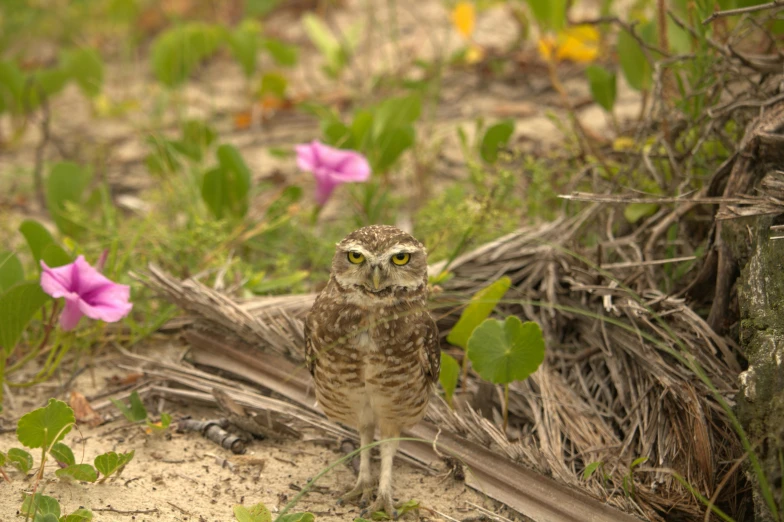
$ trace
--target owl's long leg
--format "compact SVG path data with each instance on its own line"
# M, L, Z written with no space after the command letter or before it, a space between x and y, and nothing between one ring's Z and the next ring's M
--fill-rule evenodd
M360 454L360 464L358 477L356 486L341 496L339 502L360 497L360 505L365 507L372 497L372 491L374 483L371 470L371 452L372 448L364 448ZM360 439L361 447L365 447L373 442L375 430L375 424L371 416L370 421L366 418L361 419L362 423L359 428Z
M394 457L398 448L399 442L400 430L395 426L381 425L381 435L382 439L396 439L394 440L386 440L380 444L381 462L381 466L379 483L376 500L367 510L369 514L379 511L384 511L387 515L393 519L397 519L397 512L394 506L392 495L393 490L392 486L393 466Z

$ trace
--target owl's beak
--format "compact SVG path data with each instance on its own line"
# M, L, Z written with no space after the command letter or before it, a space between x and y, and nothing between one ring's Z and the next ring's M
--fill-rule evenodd
M381 279L381 270L379 266L375 266L373 267L372 278L375 291L376 290L378 290L380 285Z

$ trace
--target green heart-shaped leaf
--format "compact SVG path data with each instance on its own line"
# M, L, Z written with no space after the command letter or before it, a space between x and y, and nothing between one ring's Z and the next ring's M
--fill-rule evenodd
M76 464L55 471L56 476L63 478L68 478L76 481L91 482L95 482L98 478L96 469L91 464Z
M31 470L34 462L31 454L24 450L17 448L12 448L8 450L6 457L9 463L20 471L25 474Z
M523 323L517 316L508 316L505 322L487 318L474 332L468 342L468 356L476 372L484 379L495 384L507 384L511 382L523 380L536 371L543 361L545 353L545 343L540 327L534 322Z
M17 423L17 437L22 444L29 448L49 448L52 444L61 440L68 433L75 422L74 411L65 402L54 399L50 399L46 407L37 409L23 416Z
M33 496L28 494L25 495L22 506L19 513L24 516L35 517L35 520L39 520L38 517L43 517L49 514L53 515L56 521L60 515L60 506L58 501L52 497L37 493Z
M75 464L75 458L73 453L71 449L66 445L62 443L57 443L52 446L50 453L57 462L65 465L70 466Z

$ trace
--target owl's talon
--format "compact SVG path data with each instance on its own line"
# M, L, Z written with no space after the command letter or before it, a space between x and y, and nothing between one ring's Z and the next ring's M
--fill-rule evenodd
M359 497L357 504L361 507L367 506L372 496L373 484L358 483L355 487L340 496L338 500L338 505L343 505L347 501L353 500Z
M372 505L361 512L361 517L370 517L374 512L382 511L386 513L391 519L396 520L398 519L398 513L390 497L379 493L376 500Z

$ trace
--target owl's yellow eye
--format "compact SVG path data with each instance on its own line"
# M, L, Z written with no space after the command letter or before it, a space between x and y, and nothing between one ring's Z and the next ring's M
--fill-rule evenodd
M407 264L410 260L410 253L399 253L392 256L392 260L393 264L400 266Z
M350 251L348 254L348 259L351 263L355 264L359 264L361 263L365 260L365 256L359 252L354 251Z

